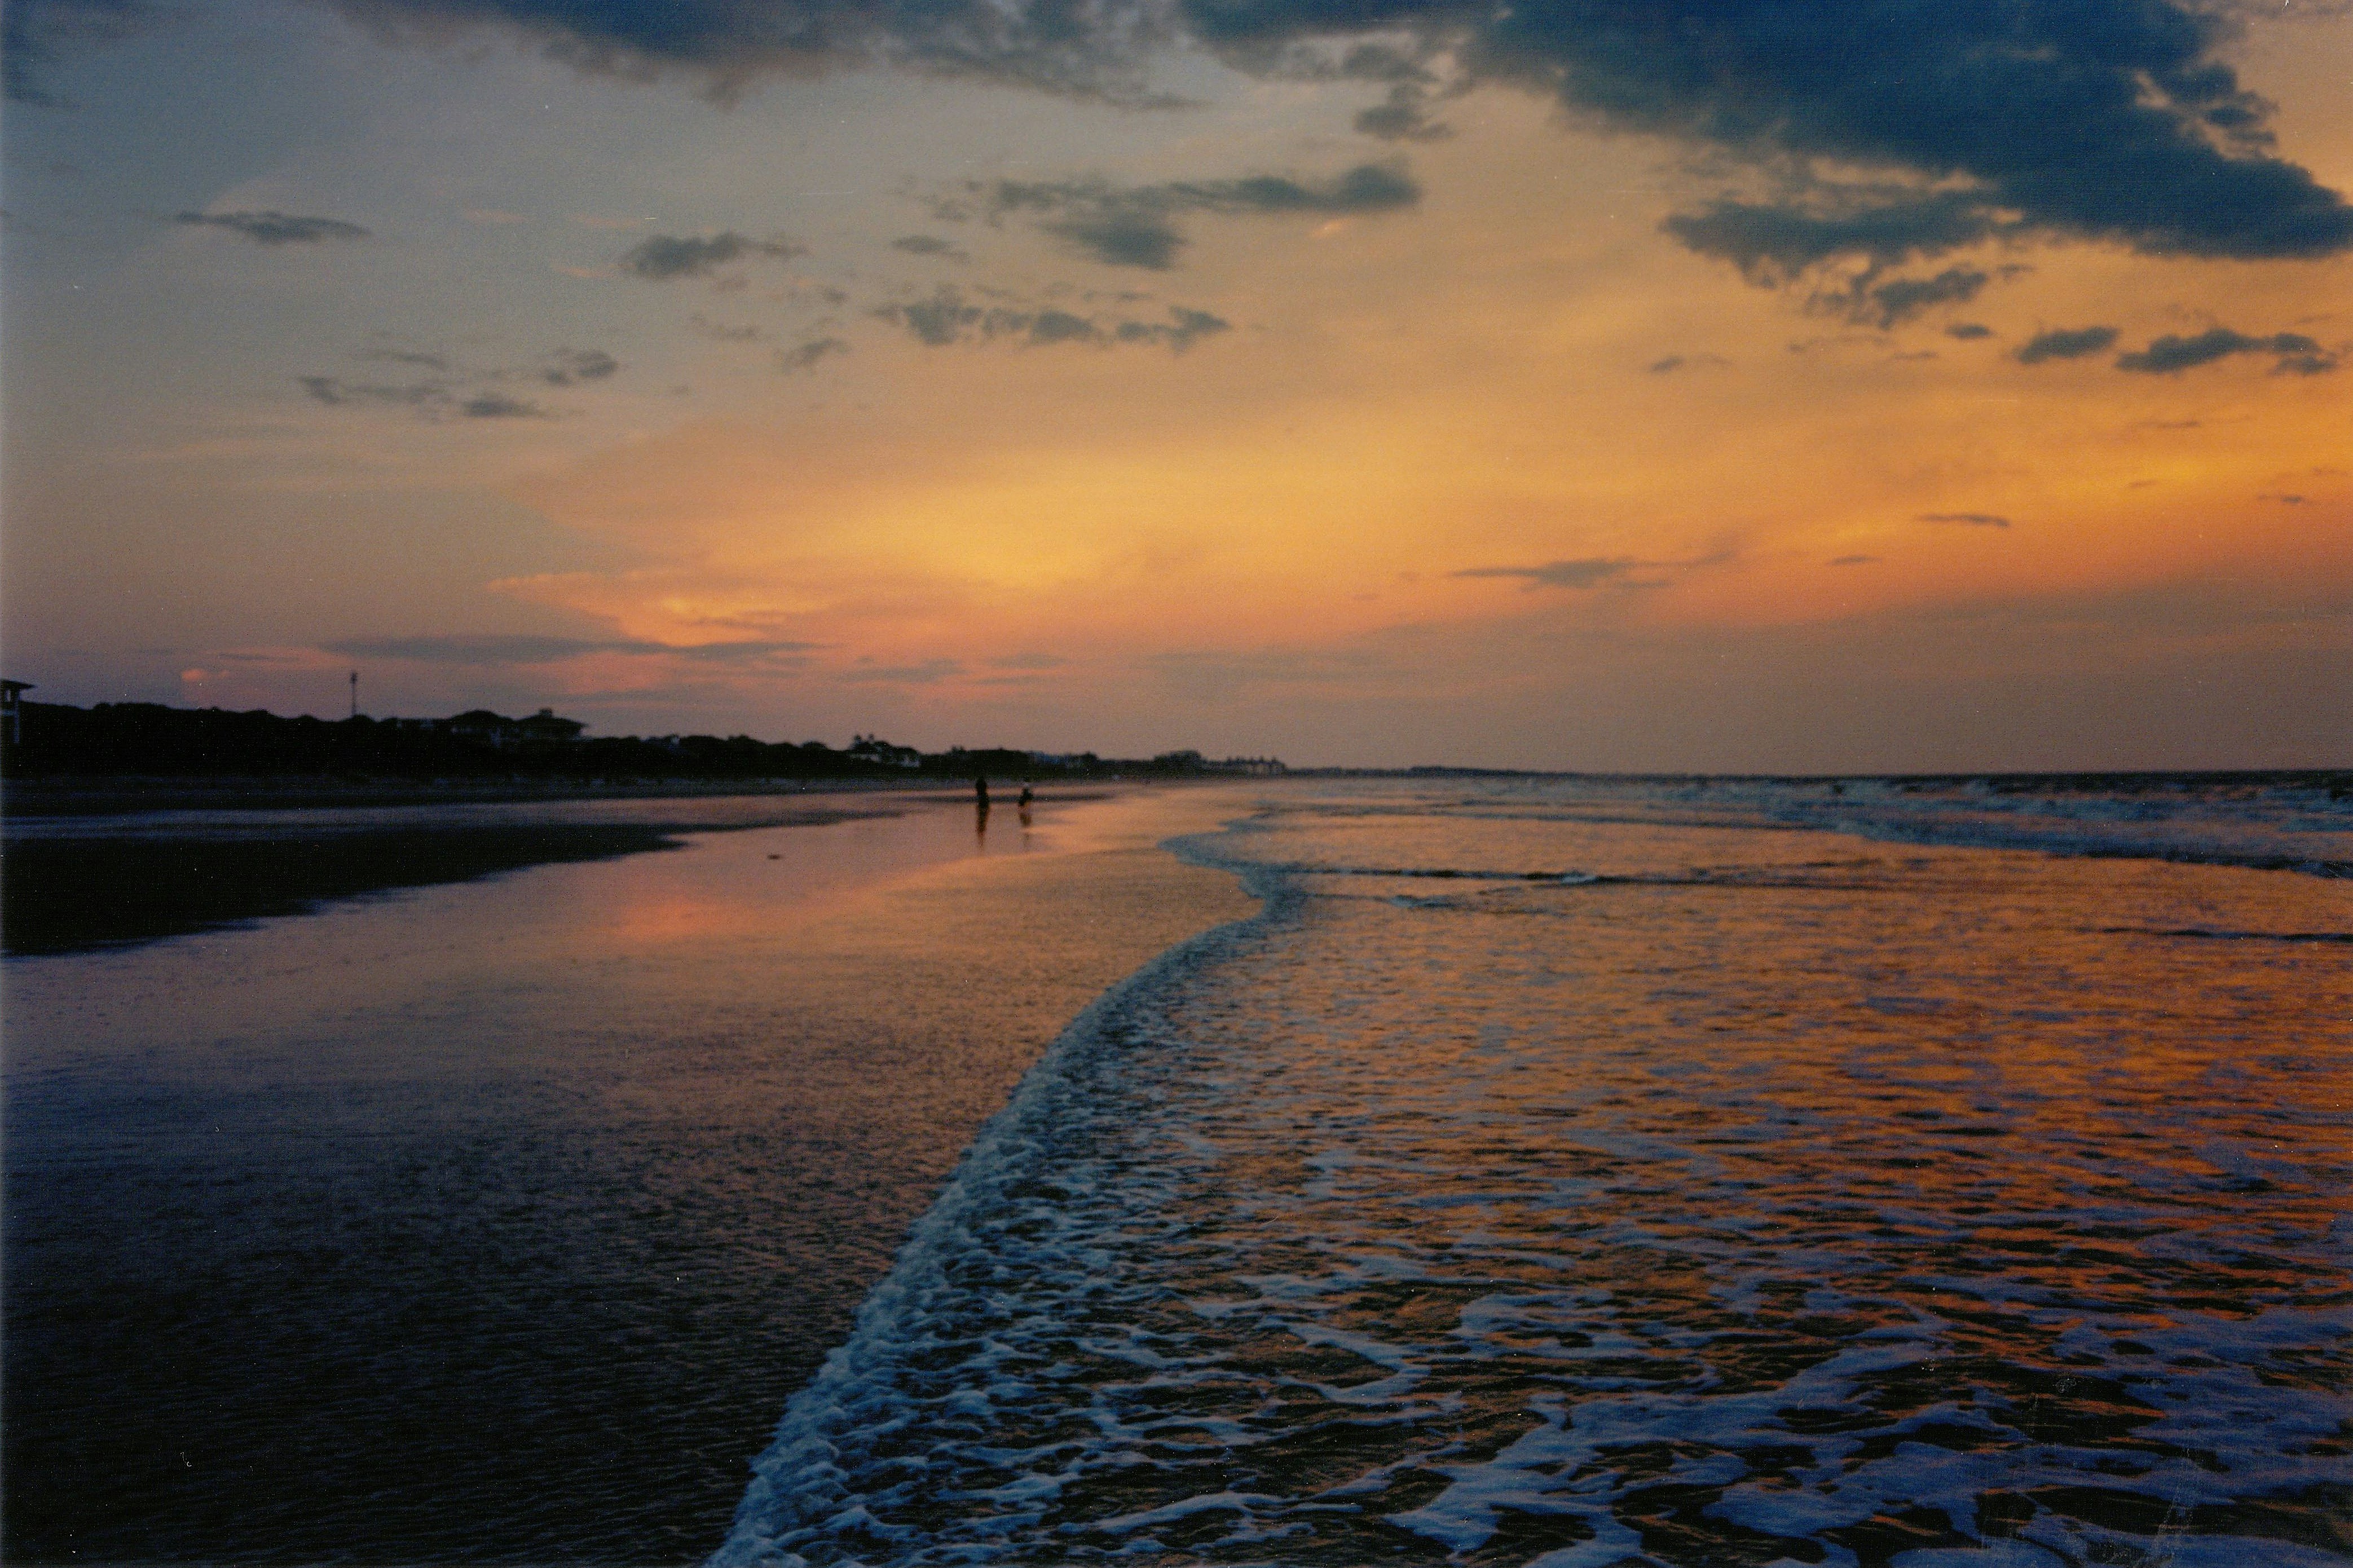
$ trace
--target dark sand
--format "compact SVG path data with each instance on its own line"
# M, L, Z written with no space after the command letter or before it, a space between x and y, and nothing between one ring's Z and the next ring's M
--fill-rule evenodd
M1252 909L1227 876L1185 867L1151 845L1205 822L1215 800L1151 794L1022 814L1000 805L984 834L962 803L806 802L901 813L788 829L687 833L674 852L558 865L329 904L312 915L100 951L7 960L5 1331L5 1562L691 1564L716 1548L786 1401L848 1331L853 1311L962 1150L1063 1023L1102 988L1176 940ZM379 875L407 875L389 840L369 848ZM690 802L669 802L647 816L691 822ZM757 808L707 802L706 821Z

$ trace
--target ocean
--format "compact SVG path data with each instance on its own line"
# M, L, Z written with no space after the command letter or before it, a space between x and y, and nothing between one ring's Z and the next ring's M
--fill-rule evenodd
M692 835L678 852L532 868L131 946L7 961L6 1424L8 1561L1594 1564L2342 1563L2353 1560L2353 813L2341 775L1901 781L1460 778L1266 780L1066 804L976 835L970 809Z
M2343 1563L2353 1550L2353 824L2340 785L2090 780L2078 785L1440 780L1288 788L1176 852L1243 877L1265 912L1178 947L1100 1001L1060 1038L977 1142L815 1382L794 1398L716 1563L1140 1563L1610 1564Z

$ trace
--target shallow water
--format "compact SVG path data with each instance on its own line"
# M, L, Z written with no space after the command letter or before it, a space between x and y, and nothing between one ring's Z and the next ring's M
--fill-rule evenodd
M1262 808L1183 850L1246 875L1268 913L1168 953L1067 1032L986 1132L816 1382L793 1400L718 1561L1594 1563L2342 1563L2353 1548L2353 816L2324 788L1940 792L1672 784L1436 782L1259 791Z
M311 915L94 953L5 962L5 1560L10 1561L664 1563L698 1561L719 1541L779 1408L823 1359L968 1140L1069 1017L1105 985L1182 936L1252 910L1227 875L1186 868L1152 847L1192 806L1135 797L997 813L983 837L969 808L919 808L895 818L776 828L744 826L776 800L427 810L437 821L727 826L675 850L365 898ZM146 837L382 826L369 813L137 824Z

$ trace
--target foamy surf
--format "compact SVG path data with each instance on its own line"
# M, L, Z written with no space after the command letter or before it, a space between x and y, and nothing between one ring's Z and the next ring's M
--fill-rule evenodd
M1270 910L1175 951L1103 997L1064 1034L981 1138L822 1374L792 1404L715 1563L1169 1562L1615 1564L2346 1562L2353 1497L2353 1249L2336 1209L2353 1175L2338 1090L2353 1067L2344 1020L2353 987L2327 881L2152 858L2030 857L1684 821L1596 822L1455 787L1281 798L1235 829L1178 847L1243 874ZM1430 897L1430 870L1544 867ZM2189 930L2282 939L2187 942Z

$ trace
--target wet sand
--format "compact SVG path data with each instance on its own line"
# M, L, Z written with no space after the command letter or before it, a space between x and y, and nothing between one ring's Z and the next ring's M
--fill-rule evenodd
M815 1370L976 1131L1065 1022L1105 986L1176 940L1255 909L1226 875L1184 867L1152 845L1215 812L1207 791L1050 806L1027 833L1008 806L979 836L970 809L693 836L673 853L532 868L485 881L415 889L141 947L7 961L5 1522L6 1561L687 1563L715 1549L786 1400Z
M967 800L964 788L900 788L553 791L474 788L385 794L364 790L239 788L233 781L153 792L54 791L34 796L12 790L0 870L0 952L69 953L313 910L332 900L393 889L462 881L541 864L594 860L678 847L690 835L955 809ZM1101 796L1101 790L1056 790L1060 803Z

